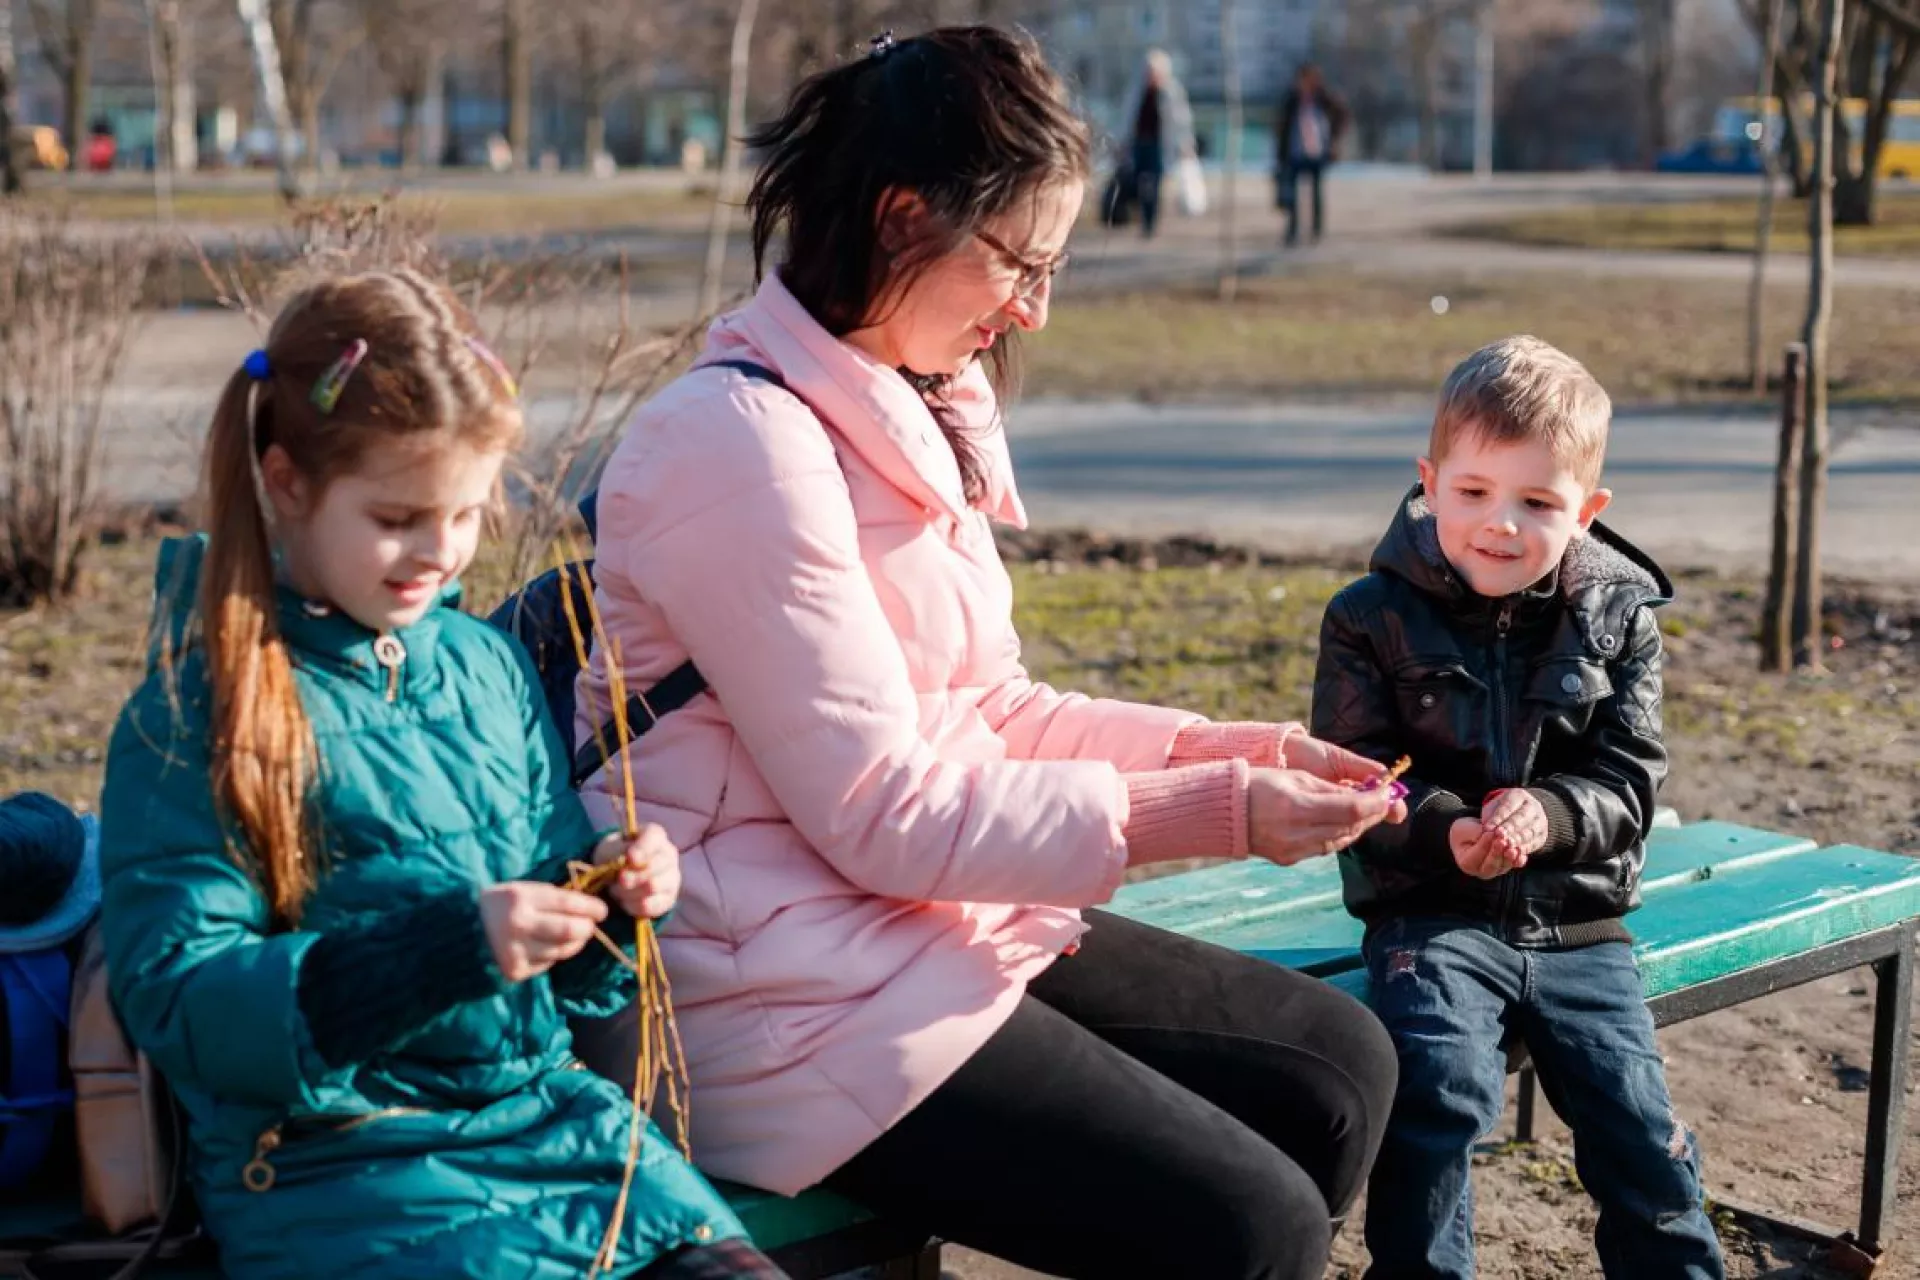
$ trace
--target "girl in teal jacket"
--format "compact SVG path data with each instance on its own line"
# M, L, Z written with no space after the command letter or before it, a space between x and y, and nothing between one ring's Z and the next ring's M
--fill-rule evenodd
M590 937L596 924L631 939L633 917L663 915L679 889L678 854L658 831L599 840L567 784L566 756L523 650L457 608L458 584L522 422L511 380L450 294L404 271L324 282L295 299L225 389L206 448L207 536L168 543L161 556L150 672L123 712L111 743L103 801L104 931L114 1000L131 1037L157 1064L187 1112L193 1191L231 1277L583 1277L611 1224L627 1158L632 1107L622 1092L575 1061L563 1017L608 1014L632 999L630 974ZM611 1275L648 1277L776 1276L725 1202L648 1122ZM608 902L563 888L573 860L626 862Z

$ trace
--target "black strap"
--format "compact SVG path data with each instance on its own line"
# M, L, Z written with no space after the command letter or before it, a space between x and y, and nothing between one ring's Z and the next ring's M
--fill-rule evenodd
M626 735L623 741L617 719L606 722L595 737L577 752L572 762L571 781L576 789L611 760L613 756L649 731L662 717L681 708L708 690L707 681L690 658L645 692L629 696L625 709ZM791 392L783 378L771 368L747 359L716 361L699 366L695 369L731 369L753 380L762 381Z

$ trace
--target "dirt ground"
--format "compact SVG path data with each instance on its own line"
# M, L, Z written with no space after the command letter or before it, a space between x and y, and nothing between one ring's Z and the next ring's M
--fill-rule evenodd
M1753 581L1701 573L1679 575L1679 601L1662 613L1668 648L1668 728L1676 769L1664 796L1688 821L1714 817L1920 856L1920 589L1847 582L1828 584L1826 674L1763 678L1755 673L1758 593ZM1021 626L1033 669L1061 685L1251 716L1300 716L1319 608L1355 566L1261 559L1203 542L1113 543L1078 535L1036 535L1010 541ZM1668 1029L1661 1037L1677 1107L1700 1134L1711 1189L1803 1219L1849 1227L1857 1217L1871 1023L1871 976L1863 972L1830 979ZM33 786L85 805L98 787L101 747L123 697L137 679L153 542L143 532L96 555L87 597L72 609L0 614L0 792ZM1477 1167L1481 1275L1506 1280L1566 1280L1600 1274L1589 1243L1594 1213L1573 1179L1569 1139L1549 1118L1535 1147L1505 1146L1511 1115ZM1727 1228L1724 1236L1734 1277L1826 1277L1800 1242ZM1879 1275L1920 1277L1920 1143L1911 1109L1892 1253ZM964 1280L1009 1280L1025 1274L963 1250L949 1250L948 1271ZM1365 1265L1358 1230L1340 1239L1330 1276L1357 1276Z

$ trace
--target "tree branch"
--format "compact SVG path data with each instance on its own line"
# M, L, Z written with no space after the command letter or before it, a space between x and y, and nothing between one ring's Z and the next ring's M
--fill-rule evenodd
M1891 0L1858 0L1865 8L1910 39L1920 39L1920 12L1906 11Z

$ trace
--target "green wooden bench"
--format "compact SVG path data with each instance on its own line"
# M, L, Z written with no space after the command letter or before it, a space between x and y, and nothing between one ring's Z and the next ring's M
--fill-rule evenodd
M749 1188L719 1184L757 1242L797 1280L832 1276L867 1267L884 1280L939 1280L938 1246L923 1236L880 1221L867 1211L826 1190L816 1190L791 1199ZM70 1195L32 1196L0 1203L0 1276L16 1275L20 1254L36 1246L83 1237L84 1225L77 1201ZM149 1274L156 1280L217 1280L219 1273L205 1249L189 1247L184 1255L154 1262Z
M1920 920L1920 860L1848 846L1817 848L1811 841L1721 822L1706 822L1651 832L1641 908L1627 918L1657 1024L1668 1025L1819 978L1871 964L1877 979L1863 1190L1857 1229L1850 1233L1781 1217L1716 1196L1715 1203L1741 1216L1826 1242L1854 1272L1868 1271L1882 1252L1893 1209L1904 1111L1916 928ZM1337 864L1319 859L1288 869L1251 861L1128 886L1113 904L1118 913L1316 974L1365 999L1367 982L1358 949L1362 928L1342 908ZM1522 1068L1517 1137L1530 1141L1534 1107L1531 1073Z
M1628 919L1656 1022L1666 1025L1862 965L1874 966L1877 988L1863 1192L1857 1230L1841 1233L1715 1199L1725 1208L1833 1243L1856 1272L1869 1270L1881 1253L1892 1212L1904 1105L1916 926L1920 923L1920 861L1848 846L1817 848L1809 841L1717 821L1652 832L1643 887L1645 905ZM1248 861L1127 886L1112 905L1118 913L1323 977L1364 999L1366 982L1358 950L1362 930L1342 908L1337 865L1330 858L1286 868ZM759 1243L799 1280L875 1265L891 1280L937 1280L939 1245L897 1228L822 1190L791 1200L741 1188L725 1188ZM76 1211L43 1204L28 1214L0 1207L0 1238L46 1231ZM1530 1137L1534 1104L1530 1076L1522 1075L1519 1136ZM214 1274L170 1264L155 1273L178 1280Z

